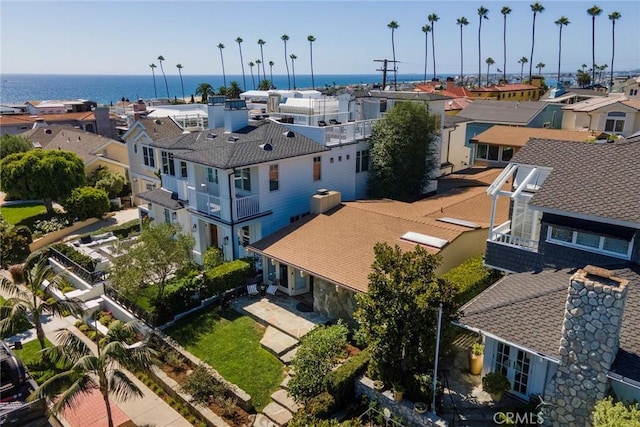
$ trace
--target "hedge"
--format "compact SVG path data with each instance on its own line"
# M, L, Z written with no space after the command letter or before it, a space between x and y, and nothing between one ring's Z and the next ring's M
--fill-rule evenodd
M352 401L355 394L355 382L358 376L366 370L370 357L370 349L366 349L349 359L342 365L335 370L329 373L327 377L327 388L329 392L334 397L336 406L339 408Z
M52 244L51 247L65 256L89 272L94 272L97 264L97 261L88 256L81 253L76 250L70 246L66 244L62 243Z
M502 277L502 273L497 270L488 268L483 265L483 255L481 254L469 259L458 266L451 269L441 277L457 287L458 291L456 298L456 302L462 305L470 300L479 294Z

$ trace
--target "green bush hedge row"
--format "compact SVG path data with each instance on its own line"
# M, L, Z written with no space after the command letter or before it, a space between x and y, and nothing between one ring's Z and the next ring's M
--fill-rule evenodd
M327 378L327 388L335 400L335 405L339 408L345 405L352 400L355 393L354 389L355 385L355 381L358 376L366 370L370 357L370 351L366 349L349 359L342 365L334 371L330 372Z
M90 272L94 272L97 264L97 261L88 256L81 253L76 250L70 246L63 243L57 243L50 246L86 270Z
M483 265L483 256L480 254L470 259L446 272L442 277L458 288L459 291L455 301L461 305L469 301L498 280L503 275L499 271L488 268Z

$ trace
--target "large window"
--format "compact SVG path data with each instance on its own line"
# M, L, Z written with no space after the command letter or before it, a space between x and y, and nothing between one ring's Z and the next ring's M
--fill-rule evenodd
M164 174L169 174L167 175L175 176L175 168L174 157L173 153L167 152L168 151L163 151L161 152L162 164L162 170Z
M481 159L491 161L499 161L499 152L500 147L491 145L483 144L477 144L476 155L476 159Z
M183 161L180 162L181 176L183 178L187 178L188 176L187 163Z
M153 148L145 146L143 146L143 159L144 165L151 168L155 168L155 161L154 152Z
M278 164L273 164L275 165L270 165L269 170L269 185L270 191L277 191L279 188L279 171Z
M250 168L246 168L244 169L236 170L234 175L235 183L235 188L241 189L247 191L251 191Z
M365 172L369 170L370 158L370 151L368 150L361 150L363 151L358 151L356 154L356 173L363 172Z
M313 181L317 181L321 180L321 157L319 156L313 158Z
M607 236L603 236L583 231L573 230L554 226L549 228L547 239L548 242L565 245L587 250L625 259L630 259L632 248L632 241L628 241L624 239Z
M608 132L620 133L623 132L625 122L625 118L626 114L623 112L619 112L616 111L608 113L606 122L605 127L605 131Z

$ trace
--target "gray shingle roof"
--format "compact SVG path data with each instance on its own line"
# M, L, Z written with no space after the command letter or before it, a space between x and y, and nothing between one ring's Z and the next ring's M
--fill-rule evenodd
M458 116L481 122L504 123L526 125L540 113L549 104L544 102L521 102L509 101L487 100L475 100L460 112Z
M377 98L390 99L413 100L432 101L453 99L449 96L432 93L425 92L407 91L371 91L368 93L369 97Z
M284 125L270 121L253 124L231 134L225 133L223 128L190 133L155 141L154 146L174 151L175 158L223 169L246 166L288 158L329 151L328 148L298 133L289 131ZM260 146L267 143L271 145L271 151ZM235 139L230 142L231 137Z
M562 269L514 274L507 276L461 308L460 323L492 334L502 339L549 356L560 358L559 351L562 325L570 277L575 270ZM640 382L640 267L634 266L629 268L614 270L615 276L629 280L628 293L620 335L620 349L610 371Z
M149 202L154 203L172 210L176 210L181 209L185 207L184 203L179 200L176 193L173 192L164 188L159 188L138 194L138 197Z
M151 140L156 141L181 135L183 131L178 124L168 117L162 118L140 118L139 121L144 127Z
M554 169L530 202L533 206L603 218L613 219L640 224L640 198L637 191L640 186L640 168L637 163L640 153L640 144L623 140L608 144L602 144L539 139L532 139L514 155L512 162L516 163L549 167Z

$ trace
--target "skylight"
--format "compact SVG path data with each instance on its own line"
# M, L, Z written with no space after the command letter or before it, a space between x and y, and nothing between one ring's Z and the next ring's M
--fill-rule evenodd
M470 228L475 229L481 228L481 226L480 225L473 222L463 220L455 218L447 217L440 217L442 218L437 218L437 221L448 223L461 226Z
M439 249L445 246L449 242L448 240L435 237L415 232L407 232L400 238L407 241L437 248Z

